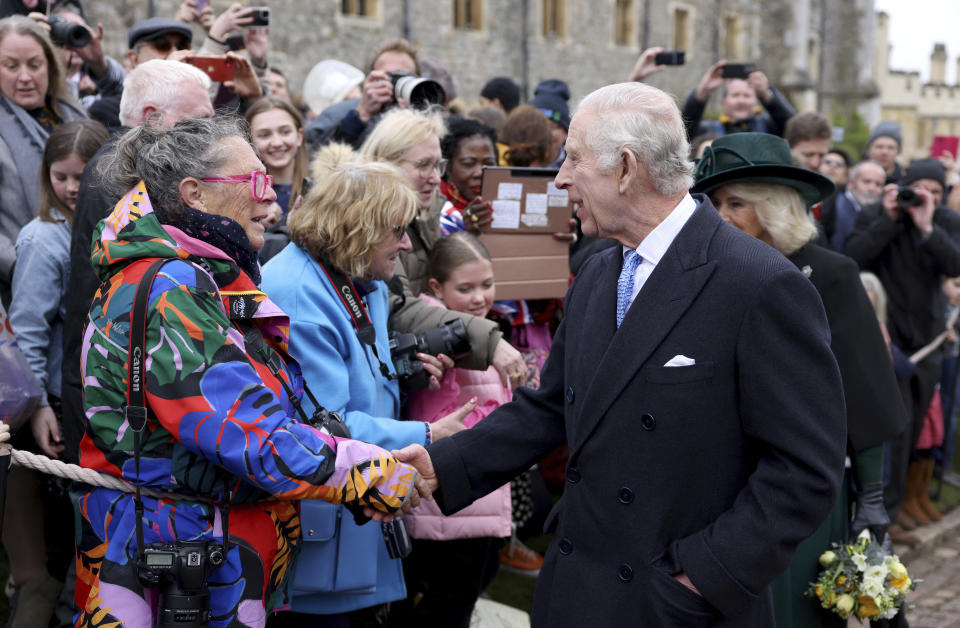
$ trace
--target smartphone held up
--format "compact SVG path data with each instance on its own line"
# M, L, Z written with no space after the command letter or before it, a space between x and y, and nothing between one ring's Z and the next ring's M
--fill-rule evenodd
M232 62L227 57L201 56L194 56L187 59L188 62L206 73L213 82L222 82L234 80L234 68Z

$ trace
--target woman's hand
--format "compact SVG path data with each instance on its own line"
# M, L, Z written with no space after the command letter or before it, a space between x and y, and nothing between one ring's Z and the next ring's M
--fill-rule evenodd
M260 98L263 94L262 88L256 76L250 61L245 57L236 53L231 51L226 53L226 58L232 63L234 70L234 80L224 82L225 86L230 89L240 98L247 101L251 101Z
M489 226L492 222L492 206L490 202L485 200L481 197L477 195L468 205L462 213L463 221L467 230L477 234L480 230Z
M283 211L281 206L278 203L274 202L268 207L268 215L260 222L266 227L271 227L280 222L283 218Z
M451 435L467 428L463 425L463 421L476 407L478 398L474 397L471 400L453 412L434 422L430 425L431 429L431 440L436 441Z
M433 391L440 389L440 382L443 378L445 371L454 367L454 361L449 357L443 354L435 356L418 352L417 357L423 365L424 369L430 376L428 387Z
M498 343L495 349L492 366L494 366L500 374L502 383L505 387L508 386L512 389L521 386L526 382L527 376L527 367L522 355L511 345L506 341L501 339Z
M245 7L238 3L234 3L229 8L214 19L212 24L209 29L209 36L218 41L224 41L229 33L240 28L253 21L253 7Z
M727 64L727 60L720 60L711 66L703 76L695 91L696 99L702 102L706 101L709 97L713 90L723 85L725 81L722 76L722 69Z
M36 410L30 418L31 431L35 440L45 454L50 458L57 459L60 452L64 449L56 416L50 406L42 406Z
M667 65L657 65L655 62L656 55L664 52L664 47L651 47L642 52L638 58L627 80L631 82L642 81L647 77L655 73L666 69Z

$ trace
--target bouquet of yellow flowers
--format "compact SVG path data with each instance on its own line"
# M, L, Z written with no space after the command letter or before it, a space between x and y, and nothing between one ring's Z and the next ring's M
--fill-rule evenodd
M872 536L868 530L864 530L853 543L841 545L834 542L834 550L825 551L818 559L822 569L816 582L812 583L805 594L817 599L822 607L835 613L845 620L852 614L859 620L868 617L871 621L894 618L904 603L906 593L916 588L918 582L911 579L906 568L897 556L886 551Z

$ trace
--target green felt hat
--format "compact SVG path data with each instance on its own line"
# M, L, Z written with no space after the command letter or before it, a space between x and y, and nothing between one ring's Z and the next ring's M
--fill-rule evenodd
M835 186L829 179L817 172L794 166L789 146L783 139L766 133L734 133L717 138L704 152L696 167L694 175L695 182L690 191L708 194L722 185L741 182L760 182L780 184L794 188L800 193L808 207L822 200L834 192Z

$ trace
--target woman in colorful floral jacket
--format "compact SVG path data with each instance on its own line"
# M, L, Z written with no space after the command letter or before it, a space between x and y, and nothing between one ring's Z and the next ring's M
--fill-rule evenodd
M92 262L102 282L86 324L82 362L86 432L81 445L81 464L167 494L160 499L144 496L143 542L223 541L222 502L229 502L229 541L226 561L209 575L211 626L264 626L266 605L283 605L285 579L300 540L298 499L316 499L345 504L358 517L363 510L393 513L416 501L415 472L378 447L333 436L300 420L283 385L302 391L301 371L287 352L288 319L257 287L260 275L256 252L263 243L263 220L274 195L264 169L235 120L186 120L165 133L146 126L129 131L119 142L106 172L111 182L130 190L97 229ZM136 517L133 494L96 487L72 494L79 521L76 602L80 610L77 626L143 626L157 613L157 589L143 587L137 575ZM128 333L134 294L144 272L157 258L167 259L153 282L147 307L144 381L148 414L137 472L133 454L133 430L124 417L127 382Z

